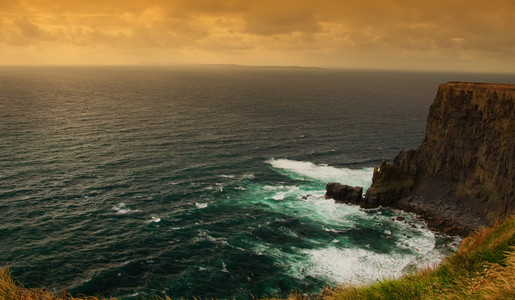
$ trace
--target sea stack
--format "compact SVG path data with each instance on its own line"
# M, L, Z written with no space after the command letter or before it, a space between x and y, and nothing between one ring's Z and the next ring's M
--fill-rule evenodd
M380 168L374 171L372 184L359 204L364 207L389 206L418 213L426 218L432 226L448 232L465 235L483 226L488 226L509 216L514 213L515 153L515 85L460 82L450 82L439 86L436 98L430 108L423 142L416 150L402 151L395 158L392 163L383 162Z

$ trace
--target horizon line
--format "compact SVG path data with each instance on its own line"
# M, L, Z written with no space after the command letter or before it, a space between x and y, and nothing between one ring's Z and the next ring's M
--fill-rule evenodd
M507 71L491 71L459 70L445 70L423 69L411 69L403 68L399 69L391 68L376 68L336 67L313 66L291 65L250 65L242 64L220 63L177 64L142 63L140 64L0 64L0 68L65 68L69 67L76 68L86 68L109 67L115 68L120 67L144 67L167 68L190 68L201 67L224 68L238 68L261 69L294 69L338 71L359 71L382 72L402 72L425 73L439 73L462 74L486 74L509 75L515 75L515 71L511 73Z

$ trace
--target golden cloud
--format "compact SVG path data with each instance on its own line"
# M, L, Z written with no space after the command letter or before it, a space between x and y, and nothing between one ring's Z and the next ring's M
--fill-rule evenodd
M383 0L360 1L354 0L282 1L260 0L182 0L132 1L110 0L72 1L56 0L0 0L0 49L13 52L15 48L25 55L35 55L34 46L47 52L67 50L77 55L102 51L106 55L130 57L130 61L141 63L149 62L149 53L165 62L221 62L252 63L257 61L273 63L287 57L287 64L310 64L348 66L350 61L361 62L372 61L387 66L407 60L430 64L440 56L447 59L478 61L507 66L506 61L515 53L515 32L512 28L515 17L515 0L470 1L444 0L427 1ZM513 67L515 63L510 61L508 67Z

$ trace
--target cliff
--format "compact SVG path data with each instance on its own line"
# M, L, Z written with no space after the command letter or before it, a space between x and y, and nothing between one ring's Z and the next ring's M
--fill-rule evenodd
M430 107L424 140L417 150L401 151L392 163L383 162L380 168L374 172L372 185L359 204L364 207L389 206L415 212L424 216L432 226L453 233L466 234L483 226L489 226L496 221L501 221L514 212L515 154L515 85L451 82L440 85L436 98Z

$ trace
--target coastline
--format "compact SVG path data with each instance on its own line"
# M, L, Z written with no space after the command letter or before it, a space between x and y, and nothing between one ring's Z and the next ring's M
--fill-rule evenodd
M380 167L374 170L372 184L363 197L342 190L357 191L360 187L350 187L343 185L336 190L328 183L326 196L342 202L359 205L365 208L381 206L400 209L417 214L427 221L429 227L435 230L454 235L466 236L475 231L504 220L514 213L515 151L515 85L460 82L450 82L440 85L435 99L429 110L424 140L416 150L401 151L390 164L384 161Z

